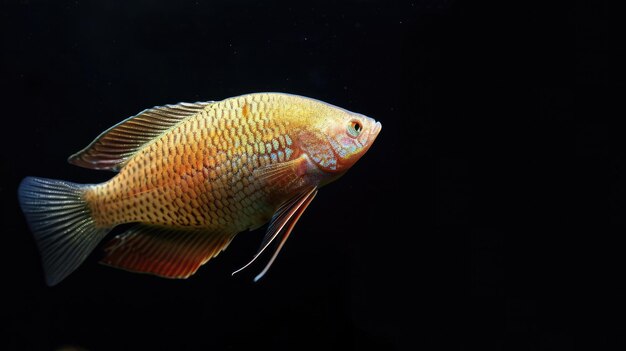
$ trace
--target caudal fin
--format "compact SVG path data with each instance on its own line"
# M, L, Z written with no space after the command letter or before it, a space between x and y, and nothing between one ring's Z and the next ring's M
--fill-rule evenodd
M19 202L41 253L47 284L51 286L60 282L77 268L93 250L111 228L97 228L83 195L88 186L64 181L32 177L27 177L21 183L18 190Z

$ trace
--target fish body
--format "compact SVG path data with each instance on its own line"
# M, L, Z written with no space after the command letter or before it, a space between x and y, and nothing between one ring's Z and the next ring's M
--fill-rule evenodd
M105 247L106 254L102 262L115 267L171 278L186 278L195 272L200 266L226 248L237 233L258 228L271 220L266 236L254 261L277 237L281 238L269 263L257 279L266 272L301 215L321 187L345 173L369 148L381 129L381 125L370 118L309 98L281 93L258 93L240 96L217 102L187 103L157 107L143 111L104 132L86 148L69 158L69 163L88 168L109 170L119 172L106 183L87 185L30 177L23 181L18 192L21 205L41 251L48 284L55 285L73 271L113 227L126 223L137 223L134 227L112 239Z

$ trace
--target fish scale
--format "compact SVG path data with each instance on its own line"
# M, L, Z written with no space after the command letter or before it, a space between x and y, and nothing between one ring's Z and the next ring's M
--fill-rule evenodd
M76 269L113 227L125 223L136 223L107 242L101 263L126 270L173 278L188 278L202 265L225 249L236 234L247 229L255 229L272 219L260 248L248 265L257 259L271 243L276 242L274 253L265 268L255 279L262 277L276 257L300 217L316 195L320 187L340 177L368 150L382 126L372 119L310 98L278 93L258 93L231 98L218 102L181 103L150 108L121 122L104 132L84 149L68 158L70 163L92 169L118 171L116 175L104 184L86 185L29 176L23 180L18 191L20 203L41 252L48 285L55 285Z
M275 122L270 111L265 110L266 103L257 97L247 97L228 102L228 110L219 105L213 105L167 132L138 154L110 181L96 186L86 193L95 214L94 218L99 226L109 227L128 222L146 222L155 224L213 228L218 228L225 223L232 223L238 231L256 226L270 216L273 209L266 196L274 191L272 187L262 183L252 175L252 171L258 165L258 158L266 153L255 153L249 159L247 146L268 152L262 145L269 143L273 147L270 154L285 153L285 139L287 123ZM278 157L269 157L263 164L278 163ZM232 136L250 130L244 140ZM210 131L218 129L217 138L210 138ZM215 150L206 158L203 150ZM249 183L245 188L242 182L243 178ZM258 214L263 212L265 216L253 215ZM246 109L241 107L250 104ZM241 112L247 110L246 115Z

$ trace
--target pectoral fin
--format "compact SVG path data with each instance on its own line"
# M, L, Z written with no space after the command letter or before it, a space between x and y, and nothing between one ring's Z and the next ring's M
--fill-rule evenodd
M243 270L257 260L257 259L278 236L282 237L277 244L273 254L266 266L254 279L255 282L262 278L269 269L279 253L301 215L302 215L317 193L318 189L314 187L307 189L295 196L280 207L274 215L270 223L268 230L258 251L249 263L231 274L233 275Z
M298 180L303 173L303 167L306 160L304 155L289 161L281 162L267 165L259 168L254 171L254 176L261 181L267 183L282 182L286 184Z
M186 278L195 273L199 267L217 255L227 247L236 233L228 232L208 232L200 230L178 230L162 227L139 224L111 240L105 248L106 255L100 263L134 272L147 273L168 278Z

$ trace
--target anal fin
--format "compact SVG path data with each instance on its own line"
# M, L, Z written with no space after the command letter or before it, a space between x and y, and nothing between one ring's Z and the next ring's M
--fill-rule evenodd
M197 229L183 230L142 224L138 224L122 234L117 236L108 243L105 248L106 256L101 260L103 264L134 272L153 274L161 277L185 279L195 273L199 267L218 254L226 248L236 233L230 232L209 232Z

